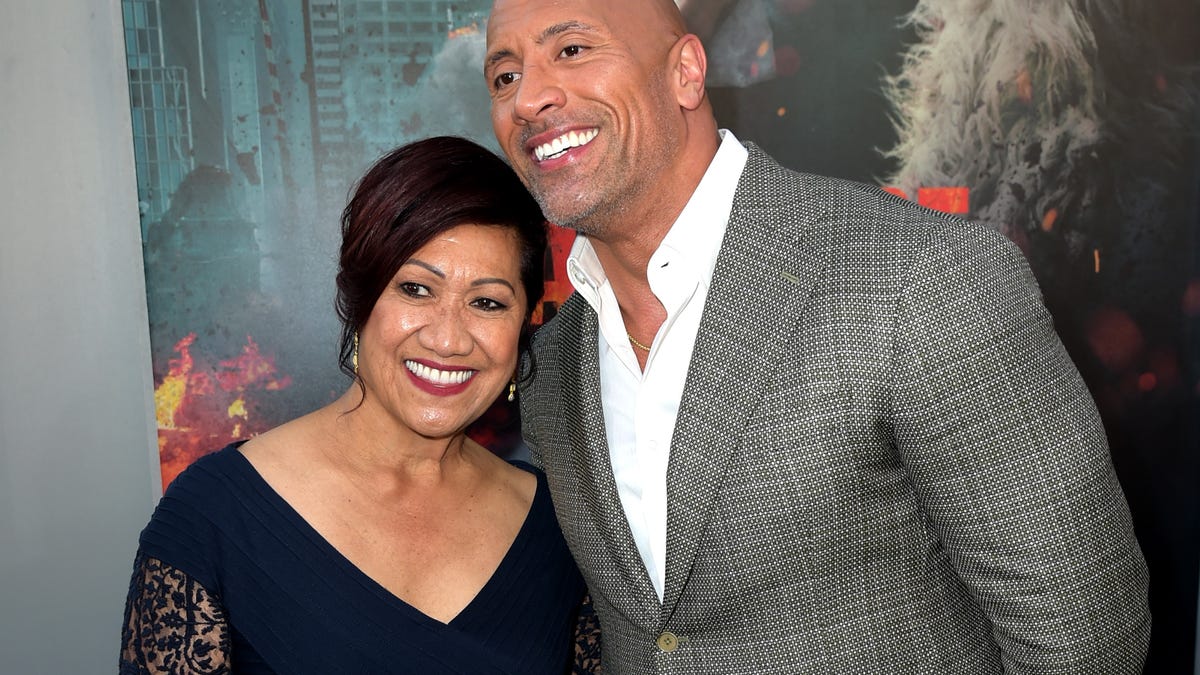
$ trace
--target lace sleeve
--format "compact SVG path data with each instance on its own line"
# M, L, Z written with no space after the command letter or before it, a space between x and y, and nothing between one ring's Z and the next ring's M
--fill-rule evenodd
M574 657L572 675L598 675L602 672L601 665L601 640L599 620L594 611L589 593L585 595L579 609L575 635Z
M154 558L138 554L126 604L126 615L123 629L119 671L121 675L144 675L156 673L191 675L224 675L230 673L230 649L229 628L220 600L187 574Z

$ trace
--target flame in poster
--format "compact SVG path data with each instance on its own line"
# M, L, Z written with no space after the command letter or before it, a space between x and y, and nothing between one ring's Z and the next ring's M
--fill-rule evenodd
M173 345L176 357L170 360L168 372L154 391L162 483L165 488L184 468L201 455L217 450L232 441L249 437L266 430L278 422L264 414L259 399L262 393L283 390L291 384L291 377L279 374L273 358L263 355L254 337L248 336L239 354L231 358L217 361L215 366L206 358L192 353L198 336L193 331Z

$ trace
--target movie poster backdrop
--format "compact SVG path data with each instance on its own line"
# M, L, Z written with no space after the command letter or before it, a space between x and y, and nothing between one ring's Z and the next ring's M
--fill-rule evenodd
M1200 305L1197 228L1200 223L1200 68L1200 8L1190 0L1003 0L972 2L957 0L678 0L709 52L709 92L721 124L791 168L872 183L926 205L986 222L1011 238L1028 256L1060 334L1097 400L1150 569L1154 634L1147 673L1188 673L1194 648L1198 550L1197 495L1200 478L1200 352L1196 331ZM355 179L380 155L398 144L435 134L463 134L495 150L481 69L488 1L122 0L146 275L163 486L195 458L328 403L351 384L337 367L338 325L332 304L340 215ZM471 433L501 455L522 452L515 411L501 400ZM573 234L556 229L542 320L571 292L561 266Z

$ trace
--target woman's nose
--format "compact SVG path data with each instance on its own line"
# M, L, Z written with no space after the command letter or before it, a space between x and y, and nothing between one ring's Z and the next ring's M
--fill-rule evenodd
M469 353L473 345L473 339L469 330L467 316L451 307L439 307L430 313L426 325L422 327L419 336L421 345L441 356L453 356Z

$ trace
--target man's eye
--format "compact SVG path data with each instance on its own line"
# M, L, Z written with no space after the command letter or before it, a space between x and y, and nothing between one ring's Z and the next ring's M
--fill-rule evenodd
M569 58L576 56L583 52L585 48L579 45L570 45L563 48L561 52L560 51L561 56Z
M500 74L494 78L493 85L498 89L510 85L520 79L519 73L511 72L506 72Z

